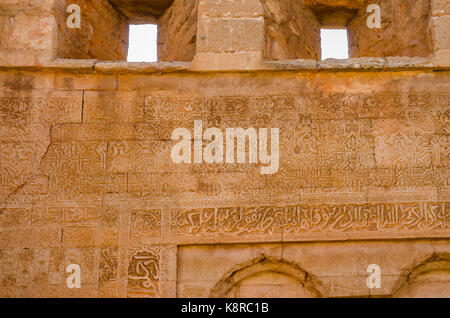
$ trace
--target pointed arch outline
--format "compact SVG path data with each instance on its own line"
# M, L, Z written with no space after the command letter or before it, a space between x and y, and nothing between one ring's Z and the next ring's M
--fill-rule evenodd
M412 264L408 267L403 269L401 274L395 283L390 296L394 297L398 294L401 289L409 285L414 283L417 278L422 275L435 271L440 271L443 269L450 272L450 253L446 252L436 252L429 257L420 262Z

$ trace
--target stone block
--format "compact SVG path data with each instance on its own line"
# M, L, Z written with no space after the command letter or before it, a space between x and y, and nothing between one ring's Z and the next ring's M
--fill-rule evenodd
M2 16L0 18L0 29L1 33L0 40L0 49L4 50L31 51L47 51L50 56L55 56L56 51L57 25L54 17L49 15L45 16L19 15L10 17Z
M433 36L434 48L437 52L440 50L446 50L450 49L450 14L445 16L437 17L433 17L432 25L433 27Z
M244 53L198 53L194 59L192 63L192 70L213 71L237 71L257 69L260 67L262 60L262 53L254 52L255 53L246 52Z
M62 246L67 247L80 247L78 248L87 247L95 247L95 240L96 234L95 229L88 227L66 227L62 229Z
M410 1L392 0L390 1L384 1L381 5L381 28L368 29L367 24L368 14L364 8L358 10L356 16L351 19L348 24L349 40L349 53L350 57L377 57L400 56L424 57L431 56L433 51L430 27L431 9L430 0L426 0Z
M213 0L209 0L205 1L201 1L199 6L198 13L199 17L203 17L206 16L212 18L253 18L262 17L264 13L261 4L259 0L221 0L217 1Z
M106 76L101 76L101 75L93 77L85 74L65 74L63 73L58 75L55 79L55 89L64 91L73 90L92 90L96 91L109 90L115 90L117 87L117 76L112 75Z
M188 62L192 60L196 52L197 43L198 13L199 0L175 0L173 3L158 20L158 61L184 61Z
M79 0L70 1L65 0L56 2L53 12L58 25L57 52L57 57L68 59L81 59L118 60L125 60L127 55L128 39L128 26L127 19L121 14L106 0L93 1ZM68 15L66 7L70 4L76 4L80 6L81 10L81 21L80 28L69 28L66 23Z
M305 8L304 3L296 1L262 0L261 3L264 8L264 19L265 37L264 58L268 60L307 59L319 59L320 55L320 24L314 13L310 10Z
M253 51L262 51L264 35L264 21L261 19L209 19L203 18L199 21L198 32L199 38L197 46L197 53L233 53Z
M143 98L140 98L135 92L112 92L106 91L102 92L94 91L85 92L84 97L84 105L83 122L87 123L104 122L130 122L128 123L141 121L143 116Z
M2 0L0 3L0 15L8 16L27 15L44 15L51 14L53 8L56 2L61 0L42 0L38 1L34 0Z
M432 0L433 10L433 16L439 16L450 15L450 5L449 1L445 0Z

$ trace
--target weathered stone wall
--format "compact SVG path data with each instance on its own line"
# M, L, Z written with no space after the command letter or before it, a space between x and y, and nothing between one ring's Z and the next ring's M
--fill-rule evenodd
M261 0L265 13L264 19L265 25L265 49L264 56L266 60L287 59L320 59L320 27L347 27L349 34L349 53L351 57L415 56L420 57L431 56L433 52L432 19L432 1L428 0L414 1L399 1L395 0L373 1L328 1L324 0L316 1L295 1ZM369 4L379 4L381 9L382 25L381 29L369 29L366 22L369 14L366 10ZM442 37L449 38L440 28L436 28L442 41ZM436 9L443 13L443 9ZM443 4L434 4L441 7ZM441 22L441 26L447 24Z
M198 18L197 53L193 61L192 69L204 70L222 69L224 60L228 64L227 68L246 70L254 67L260 63L263 57L264 39L264 13L263 8L259 0L236 0L232 1L220 0L199 1Z
M434 54L437 60L444 62L450 60L450 38L449 34L450 24L450 3L445 0L433 0L432 8L433 10L433 16L431 22L431 29Z
M172 4L175 0L150 0L152 1L144 0L107 0L124 15L129 19L131 23L152 23L156 21L158 17L162 15Z
M74 59L122 60L126 60L128 48L128 23L126 18L122 15L106 0L57 0L55 5L54 12L58 26L58 45L57 54L59 58ZM66 27L66 20L68 16L66 9L69 4L79 4L82 13L81 20L81 28L75 28L71 29Z
M268 60L289 59L320 59L320 25L315 15L309 10L299 1L267 0L260 0L264 7L265 39L265 43L264 58Z
M284 244L225 245L182 246L178 251L179 266L178 275L178 297L235 297L250 298L280 297L295 298L376 296L411 297L450 297L449 289L450 269L450 253L435 251L448 251L448 241L442 240L433 242L427 241L408 242L404 241L390 242L328 243ZM368 265L377 263L384 269L382 277L382 285L380 289L369 290L366 283ZM210 268L217 269L211 272Z
M263 61L265 38L264 6L258 1L199 0L195 57L192 63L135 63L57 59L58 30L56 20L46 9L35 9L35 1L15 9L10 0L0 0L2 28L15 31L13 40L0 35L0 297L279 297L343 297L354 296L417 297L421 296L450 297L450 182L449 175L450 68L446 2L433 1L431 24L432 56L421 58L365 58L323 62L311 60ZM170 137L176 128L194 129L194 121L201 121L205 128L279 128L279 168L274 174L261 174L262 163L174 163L170 152L177 143ZM366 284L368 264L378 264L382 271L381 289L369 289ZM66 267L71 264L81 265L81 289L68 289ZM29 21L51 21L37 33ZM315 15L317 3L325 7L327 0L307 4ZM175 26L193 27L194 23L171 23ZM21 25L11 24L17 18L28 22ZM178 57L183 52L171 45ZM188 21L183 13L178 21ZM191 144L202 139L194 136Z
M56 57L56 40L58 36L57 31L57 25L52 11L54 0L37 1L31 0L22 0L18 1L8 0L2 0L0 3L0 60L1 64L6 65L16 64L23 62L30 64L34 64L42 60L48 60Z
M164 296L209 295L217 282L234 266L251 261L260 255L258 243L280 242L283 258L318 277L321 296L368 296L363 271L366 264L380 264L386 276L380 294L391 295L403 269L436 253L449 253L448 108L450 104L448 72L373 72L271 73L255 77L251 75L149 74L88 74L23 72L1 72L2 110L2 205L0 227L3 296ZM280 170L274 175L260 175L259 165L197 164L173 164L170 158L171 132L178 127L192 128L194 119L202 119L205 127L278 127L280 131ZM64 267L71 263L81 264L84 281L81 290L69 290L65 284ZM140 260L139 255L153 260L159 275L140 277L136 269ZM260 295L264 289L239 287L236 295ZM200 255L184 244L203 245L209 256ZM270 277L262 276L261 282L245 281L242 286L265 285ZM441 242L421 241L420 237L442 237ZM215 243L231 244L228 250L208 245ZM304 295L290 284L292 295ZM388 240L404 238L406 242L399 244ZM329 243L349 239L354 243ZM210 265L223 259L222 266ZM317 263L319 250L324 259ZM275 290L264 288L269 296ZM447 284L444 276L438 284ZM386 242L369 242L379 238ZM196 275L206 275L199 281Z
M176 0L172 5L158 20L158 60L163 61L191 61L195 57L197 41L196 42L197 35L198 5L198 0Z
M306 7L312 11L316 16L322 27L329 28L339 27L339 28L347 26L350 19L354 17L359 11L363 15L367 6L364 6L364 0L317 0L304 0ZM360 29L365 29L365 24L359 25Z
M357 15L349 22L349 52L351 57L375 57L398 56L430 56L433 50L432 45L431 24L432 4L430 0L392 0L372 1L366 0L363 10L359 10ZM365 9L371 3L379 4L382 11L382 29L369 29L365 26L368 14Z
M4 65L36 65L56 58L79 59L126 60L128 45L128 26L126 18L118 13L106 0L93 1L89 0L47 0L43 1L29 0L14 1L10 0L1 0L0 5L0 59ZM65 11L69 4L77 4L81 6L82 19L81 28L67 28L66 21L69 14Z

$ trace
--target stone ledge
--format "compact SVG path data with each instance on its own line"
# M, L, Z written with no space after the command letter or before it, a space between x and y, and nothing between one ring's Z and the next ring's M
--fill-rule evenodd
M140 62L97 62L95 65L95 70L102 73L156 73L160 72L164 73L171 72L181 72L190 70L190 62L156 62L152 63Z
M263 60L259 54L200 54L202 58L197 57L193 62L155 62L151 63L143 62L120 62L91 60L58 59L51 61L40 60L31 54L21 57L15 56L14 60L0 56L0 69L4 70L13 69L63 71L75 73L89 73L96 72L106 74L141 74L187 72L248 72L271 71L304 71L308 72L315 71L347 71L351 72L358 71L388 71L411 70L435 70L446 71L450 70L450 63L442 62L448 54L441 53L447 50L440 50L440 54L427 58L405 57L370 58L330 59L319 61L307 59L269 61ZM226 63L222 62L225 57Z
M364 70L371 69L382 69L386 64L386 60L382 58L352 58L343 60L333 59L327 59L323 61L318 61L318 70L340 70L351 69L355 70L364 69Z
M317 67L318 61L310 59L299 59L295 60L284 60L270 61L266 61L262 62L264 69L271 70L317 70Z
M42 68L49 68L59 70L64 70L76 72L76 71L80 72L85 71L93 71L95 66L96 60L90 59L92 60L85 60L65 59L58 59L56 60L40 64Z
M429 68L434 66L431 58L426 58L404 57L387 57L386 60L386 67L390 69L409 68Z
M376 58L367 57L367 58L333 59L327 59L323 61L307 60L290 60L268 61L263 61L263 70L283 70L290 71L301 70L334 71L347 71L370 70L403 70L426 69L439 69L448 70L450 69L450 65L444 64L439 64L435 63L436 59L433 57L427 58L405 57L398 57Z
M93 72L96 60L82 60L60 59L55 60L51 61L41 60L32 54L25 53L17 56L22 58L9 59L5 66L0 64L0 69L13 69L36 70L66 71L75 73L88 72ZM2 61L1 56L0 57L0 61Z

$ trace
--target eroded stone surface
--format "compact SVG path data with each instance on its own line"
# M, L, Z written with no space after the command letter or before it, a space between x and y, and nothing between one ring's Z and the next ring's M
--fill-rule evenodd
M378 3L381 9L382 29L370 29L366 27L366 21L369 14L364 10L359 10L356 16L348 23L350 56L355 57L370 57L403 56L430 56L433 51L430 22L431 16L431 0L409 0L405 1L395 0L385 0ZM374 1L365 1L365 7Z
M128 18L135 22L151 22L156 20L160 16L164 13L164 11L170 7L174 0L112 0L108 0L112 4L124 15Z
M265 22L265 44L264 57L269 60L290 59L319 59L320 55L320 25L316 16L302 5L294 1L262 0L264 8L265 14L264 18Z
M330 9L362 10L361 1L307 1L307 5L291 2L244 0L177 0L161 17L160 59L186 62L135 63L57 58L58 31L55 26L63 27L62 15L55 17L37 2L0 0L0 29L16 35L9 38L0 32L0 278L0 297L231 297L449 297L450 214L449 143L450 84L446 5L440 1L433 1L431 24L434 54L419 58L431 49L423 36L426 25L414 26L423 42L410 42L389 43L383 52L379 44L371 42L378 57L318 61L317 30ZM262 163L175 164L171 158L173 130L184 127L192 131L197 120L206 128L279 128L279 169L271 175L260 174ZM104 12L111 27L101 40L96 32L90 40L62 31L68 56L120 60L124 17L105 2L83 1L83 8L94 8L85 17L94 28L104 29L97 15ZM420 0L415 7L406 1L392 13L397 15L386 30L386 39L394 39L392 31L407 21L426 22L403 17L401 12L425 12L427 7ZM68 289L66 267L70 264L79 264L82 272L81 289ZM381 289L369 289L367 267L373 263L381 267ZM300 35L306 26L290 20L308 16L313 22L314 34ZM44 21L42 29L33 28L32 21ZM409 57L383 57L387 55L414 55ZM305 42L311 49L299 48Z
M436 250L448 252L449 211L447 138L448 76L445 72L427 73L414 72L304 73L300 74L268 73L256 77L240 74L225 76L173 74L115 74L39 73L1 73L2 101L2 207L0 239L3 264L20 263L23 252L34 273L24 276L11 265L2 274L3 296L134 296L155 297L173 295L206 297L225 274L237 266L264 255L284 258L317 278L321 296L368 296L371 291L366 287L364 269L369 264L380 262L387 278L379 295L390 295L403 270L419 259L424 261ZM256 165L175 165L170 158L170 133L177 127L189 127L200 117L208 127L279 127L281 132L280 147L280 174L261 176ZM229 296L249 296L312 296L289 278L255 272L251 279L243 277L229 292ZM80 290L66 290L64 268L70 262L79 262L86 273L88 283ZM398 248L385 242L391 238L431 236L444 238L431 249L431 243L404 243ZM345 243L318 243L315 248L303 241L385 239L384 243ZM208 251L205 257L190 249L181 247L186 244L202 245ZM446 275L424 280L446 287ZM263 242L285 242L277 247L256 247ZM36 283L26 292L20 288L32 279ZM228 243L233 252L210 244ZM149 277L137 270L138 266L148 266ZM408 288L407 295L423 295ZM437 290L427 284L427 295ZM193 269L206 279L196 279ZM178 261L176 250L182 253Z
M198 0L175 0L174 4L164 13L158 21L158 60L163 61L192 61L195 55L197 47L197 19Z
M128 23L124 16L120 15L115 8L111 6L107 0L93 1L79 0L77 1L58 1L54 9L55 14L58 24L58 48L57 53L59 58L80 59L119 60L126 60L128 48ZM82 13L81 20L81 28L68 29L66 23L67 16L66 9L69 4L79 4Z

